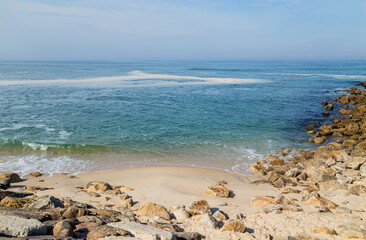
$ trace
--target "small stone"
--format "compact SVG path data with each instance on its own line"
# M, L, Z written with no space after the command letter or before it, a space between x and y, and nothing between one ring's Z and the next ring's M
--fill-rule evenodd
M221 180L216 183L217 186L222 186L227 185L227 182L225 180Z
M129 191L133 191L134 189L129 187L123 186L122 185L119 189L122 193L129 192Z
M206 200L201 200L193 202L187 211L193 216L194 215L212 214L210 207Z
M257 206L259 207L264 206L268 204L276 204L276 201L274 197L270 197L258 196L260 197L256 197L251 200L251 202L253 206Z
M226 222L222 228L221 232L228 231L232 231L242 233L244 233L246 228L243 222L239 220L231 220L227 222Z
M39 172L33 172L27 175L33 177L39 177L43 175Z
M336 231L334 229L330 229L326 227L317 227L314 231L314 233L325 234L334 235L338 235Z
M10 180L10 184L11 183L21 182L22 181L18 174L14 173L10 173L6 174L2 174L1 173L0 178L7 178Z
M357 144L357 141L353 140L345 140L342 144L343 147L349 148L353 148L353 146Z
M149 202L145 204L140 208L139 216L142 217L152 217L159 216L167 220L171 220L169 212L162 206L154 203Z
M197 226L199 226L210 229L210 228L213 229L218 227L216 220L210 215L208 214L203 214L205 215L200 215L195 219L194 224Z
M220 210L217 210L213 215L213 216L218 222L227 220L229 218L227 214Z
M314 129L314 125L311 124L305 127L307 128L305 129L309 130L313 130Z
M72 237L74 233L73 230L73 228L70 223L65 220L56 224L53 229L53 235L59 237Z
M316 195L311 196L306 202L305 204L307 205L311 205L322 206L326 207L330 209L334 209L338 207L338 205L334 203L329 200L323 198L318 195L314 194Z

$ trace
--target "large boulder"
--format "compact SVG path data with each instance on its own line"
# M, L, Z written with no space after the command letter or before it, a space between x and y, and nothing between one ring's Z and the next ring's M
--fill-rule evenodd
M47 226L39 221L35 219L26 219L18 217L11 216L0 214L0 234L8 236L19 237L24 237L38 235L43 235L47 234Z
M53 235L59 237L72 237L73 235L74 234L72 225L68 222L68 221L64 220L60 222L59 222L54 226L53 231Z
M1 178L7 178L10 180L10 184L11 183L21 182L22 181L19 175L15 173L9 173L5 174L1 174L0 177Z
M167 220L170 220L170 214L163 206L153 203L149 202L145 204L140 208L139 216L142 217L153 217L158 216L163 218Z
M64 204L61 201L61 200L52 196L48 196L48 197L43 198L33 203L29 206L29 208L34 209L43 209L56 208L61 207L59 208L64 208Z

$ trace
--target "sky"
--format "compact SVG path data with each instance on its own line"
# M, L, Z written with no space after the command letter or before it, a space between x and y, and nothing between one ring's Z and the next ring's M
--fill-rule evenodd
M151 60L307 60L366 60L366 0L0 0L0 60L97 60L120 61Z

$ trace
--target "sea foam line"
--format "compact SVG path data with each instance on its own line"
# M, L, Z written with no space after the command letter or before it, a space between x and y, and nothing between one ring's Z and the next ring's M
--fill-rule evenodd
M316 76L331 77L340 79L347 78L353 79L362 78L366 78L366 75L349 75L325 74L315 74L317 73L312 74L308 73L310 74L291 73L265 73L263 74L270 75L275 75L292 76Z
M174 75L164 74L147 74L140 71L133 71L128 74L130 75L122 76L100 77L96 78L74 79L65 79L43 80L16 80L12 81L6 80L0 81L0 86L19 85L24 85L47 84L56 84L69 83L73 84L78 83L95 83L106 82L123 81L127 82L137 80L193 80L189 82L170 82L166 81L162 83L160 82L159 84L167 85L206 84L223 84L256 83L266 82L268 81L263 79L247 78L227 78L207 77L185 76Z

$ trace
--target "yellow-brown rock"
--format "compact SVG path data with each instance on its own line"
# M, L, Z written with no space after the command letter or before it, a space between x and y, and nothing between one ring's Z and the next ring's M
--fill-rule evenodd
M133 203L133 202L132 198L129 198L122 200L123 201L114 206L116 207L126 209L124 208L128 208L132 207Z
M322 234L337 235L338 235L336 231L334 229L330 229L326 227L317 227L314 231L314 233Z
M143 205L140 209L139 216L142 217L153 217L158 216L163 218L167 220L171 220L170 213L162 206L154 203L148 202L147 203Z
M334 209L338 207L338 205L334 203L329 200L326 199L315 195L311 197L306 201L306 205L310 205L323 206L328 208L329 209Z
M93 192L99 190L104 191L108 190L112 190L112 189L111 185L105 182L89 182L86 186L87 191L89 192Z
M259 207L264 206L268 204L276 204L276 201L274 197L270 197L260 196L258 197L256 197L251 200L251 202L253 206L257 206Z
M192 203L188 210L187 210L189 214L193 215L192 216L196 215L211 214L212 214L210 207L206 200L200 200Z
M0 201L0 206L10 207L19 208L23 207L24 204L20 199L11 197L9 196L7 196Z
M230 220L232 221L227 221L222 228L222 232L228 231L232 231L242 233L244 233L246 228L243 222L239 220Z
M204 196L213 196L222 198L226 198L230 197L230 193L229 189L228 189L224 186L209 186L211 187L207 187L204 193Z
M14 173L10 173L6 174L2 174L1 173L0 178L7 178L10 180L10 184L11 183L21 182L22 181L18 174Z
M27 175L33 177L39 177L43 175L39 172L33 172Z

